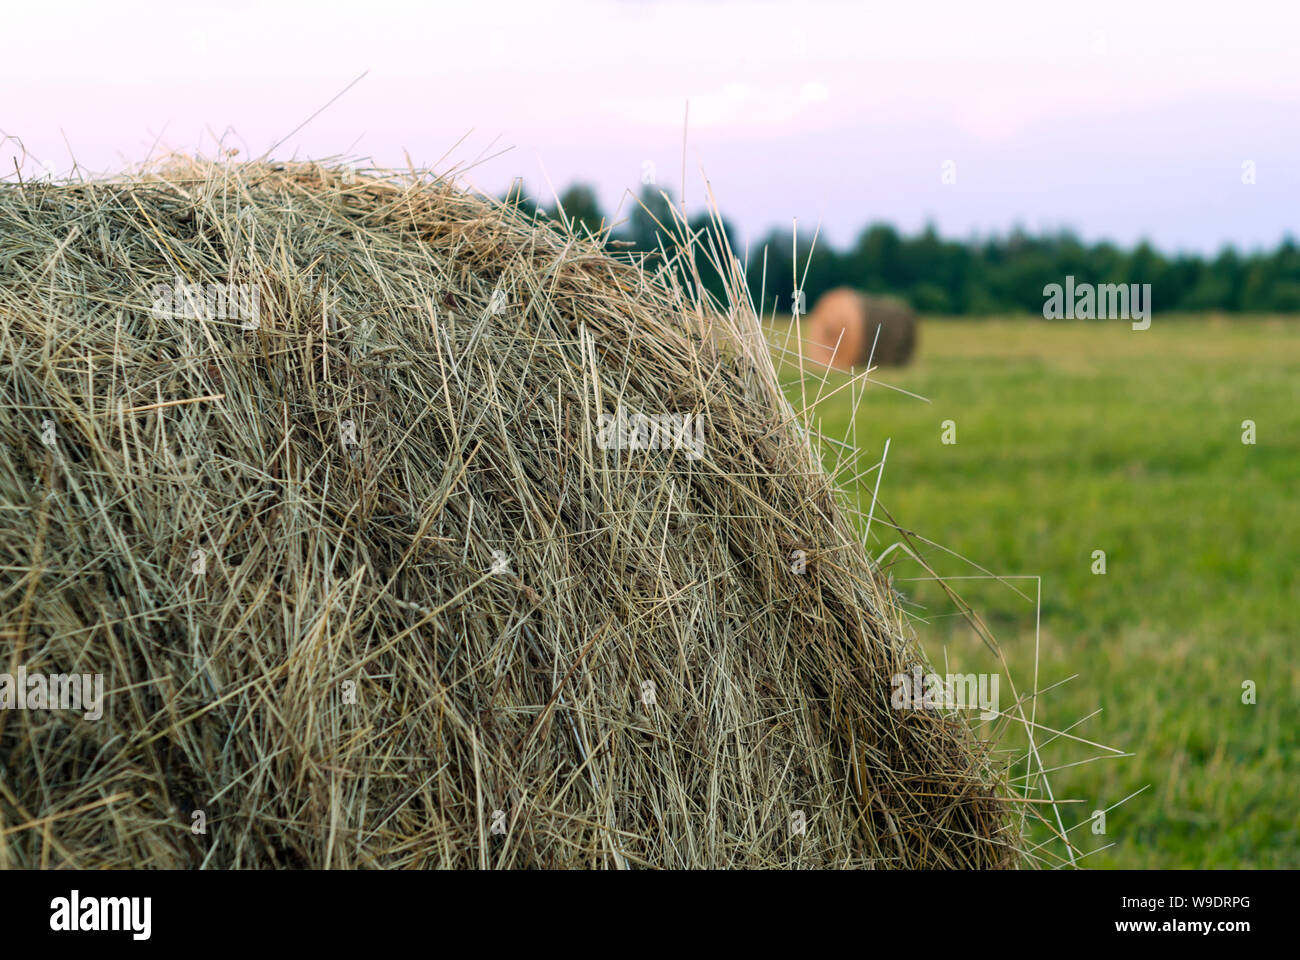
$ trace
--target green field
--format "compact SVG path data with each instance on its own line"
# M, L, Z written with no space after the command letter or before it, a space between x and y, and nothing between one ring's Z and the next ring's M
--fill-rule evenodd
M1107 752L1061 737L1042 750L1055 796L1084 802L1058 808L1067 829L1146 786L1146 791L1108 812L1105 835L1094 835L1090 821L1070 833L1092 867L1300 867L1300 587L1300 324L1273 319L1156 319L1146 332L1118 323L930 320L923 325L917 360L906 370L877 369L872 378L928 398L929 403L872 383L857 391L856 442L863 459L843 480L877 462L886 437L891 440L870 540L873 556L901 537L882 520L881 506L904 528L947 548L927 547L926 561L943 576L1041 575L1037 720L1040 741L1099 710L1069 733L1134 755L1078 763ZM897 550L888 560L931 663L952 672L1003 671L944 593L932 582L905 580L925 572ZM951 580L996 636L1021 696L1034 689L1036 580L1011 581L1028 599L996 580ZM813 414L825 436L844 439L855 399L846 374L800 373L788 359L780 372L796 409L822 394ZM876 473L846 484L849 501L868 509ZM1002 757L1013 763L1026 743L1022 727L1004 731ZM775 346L785 346L787 326L777 323L768 332ZM941 443L941 423L956 423L956 444ZM1257 704L1242 704L1243 681L1255 682ZM1243 420L1255 421L1257 443L1243 444ZM1093 551L1105 550L1106 574L1093 574ZM1013 700L1003 679L1002 710ZM828 447L828 466L845 456Z

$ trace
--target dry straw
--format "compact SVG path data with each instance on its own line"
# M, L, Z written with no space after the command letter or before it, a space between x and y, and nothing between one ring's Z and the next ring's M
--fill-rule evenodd
M1011 864L1020 842L984 746L953 714L891 708L889 678L918 660L892 593L872 569L801 422L782 395L755 315L741 297L721 306L697 294L685 250L701 243L737 291L741 280L724 238L687 238L655 269L610 255L603 245L427 174L355 173L312 164L172 162L154 172L88 183L5 183L0 194L0 617L0 670L104 675L102 720L62 710L0 710L0 867L987 867ZM680 416L703 437L702 457L675 443L600 444L601 415Z

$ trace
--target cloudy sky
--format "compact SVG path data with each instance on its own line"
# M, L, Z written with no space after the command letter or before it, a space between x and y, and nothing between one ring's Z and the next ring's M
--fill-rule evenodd
M1144 236L1169 251L1270 246L1293 230L1300 191L1300 4L1289 2L914 2L655 3L648 0L422 3L375 0L189 5L143 1L126 10L98 2L7 8L0 40L0 137L0 161L8 171L27 154L25 172L67 172L73 161L94 172L134 165L164 147L214 153L218 139L246 156L264 153L367 70L362 80L274 151L277 157L370 157L383 165L463 165L472 184L498 193L516 176L538 193L582 179L596 186L608 211L647 177L681 194L685 119L686 203L694 209L706 200L702 169L721 208L745 238L797 220L844 244L869 220L887 220L911 232L930 220L947 236L1061 228L1129 244Z

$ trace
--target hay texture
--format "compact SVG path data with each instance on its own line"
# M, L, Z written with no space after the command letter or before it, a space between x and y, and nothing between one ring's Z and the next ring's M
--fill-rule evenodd
M0 710L0 867L417 868L991 867L1010 863L1016 844L986 752L959 717L891 708L888 678L920 660L901 627L897 599L870 567L799 419L781 393L753 311L697 298L672 262L653 273L567 231L428 174L355 173L331 166L174 160L154 171L91 183L6 183L0 193L0 628L0 670L103 676L102 718L63 709Z
M864 294L848 288L837 288L826 293L819 298L806 322L806 356L814 362L846 370L864 366L870 361L874 365L903 366L910 362L915 350L918 323L910 306L898 298Z

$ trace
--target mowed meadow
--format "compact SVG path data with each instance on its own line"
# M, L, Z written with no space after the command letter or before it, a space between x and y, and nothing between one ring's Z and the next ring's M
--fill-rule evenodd
M999 759L1012 779L1025 776L1027 743L1016 699L1031 722L1055 800L1076 800L1053 807L1036 779L1021 806L1039 843L1064 826L1090 867L1300 867L1300 636L1297 631L1300 486L1300 323L1273 318L1161 318L1142 332L1121 321L1067 322L1035 319L923 320L917 359L906 369L878 368L871 383L850 385L850 375L799 366L791 327L780 319L767 328L787 393L797 410L809 405L822 435L857 446L856 466L839 444L827 443L825 456L866 523L885 439L891 440L869 538L873 557L904 539L888 519L913 535L912 543L996 638L1005 666L982 641L956 602L898 547L884 557L936 672L994 672L1000 675L1000 710L1017 718L979 729L1000 739ZM1046 867L1060 864L1058 842L1035 851ZM1245 420L1255 422L1255 444L1242 443ZM943 444L944 421L951 421L956 443ZM1253 683L1255 704L1242 703L1246 680Z

